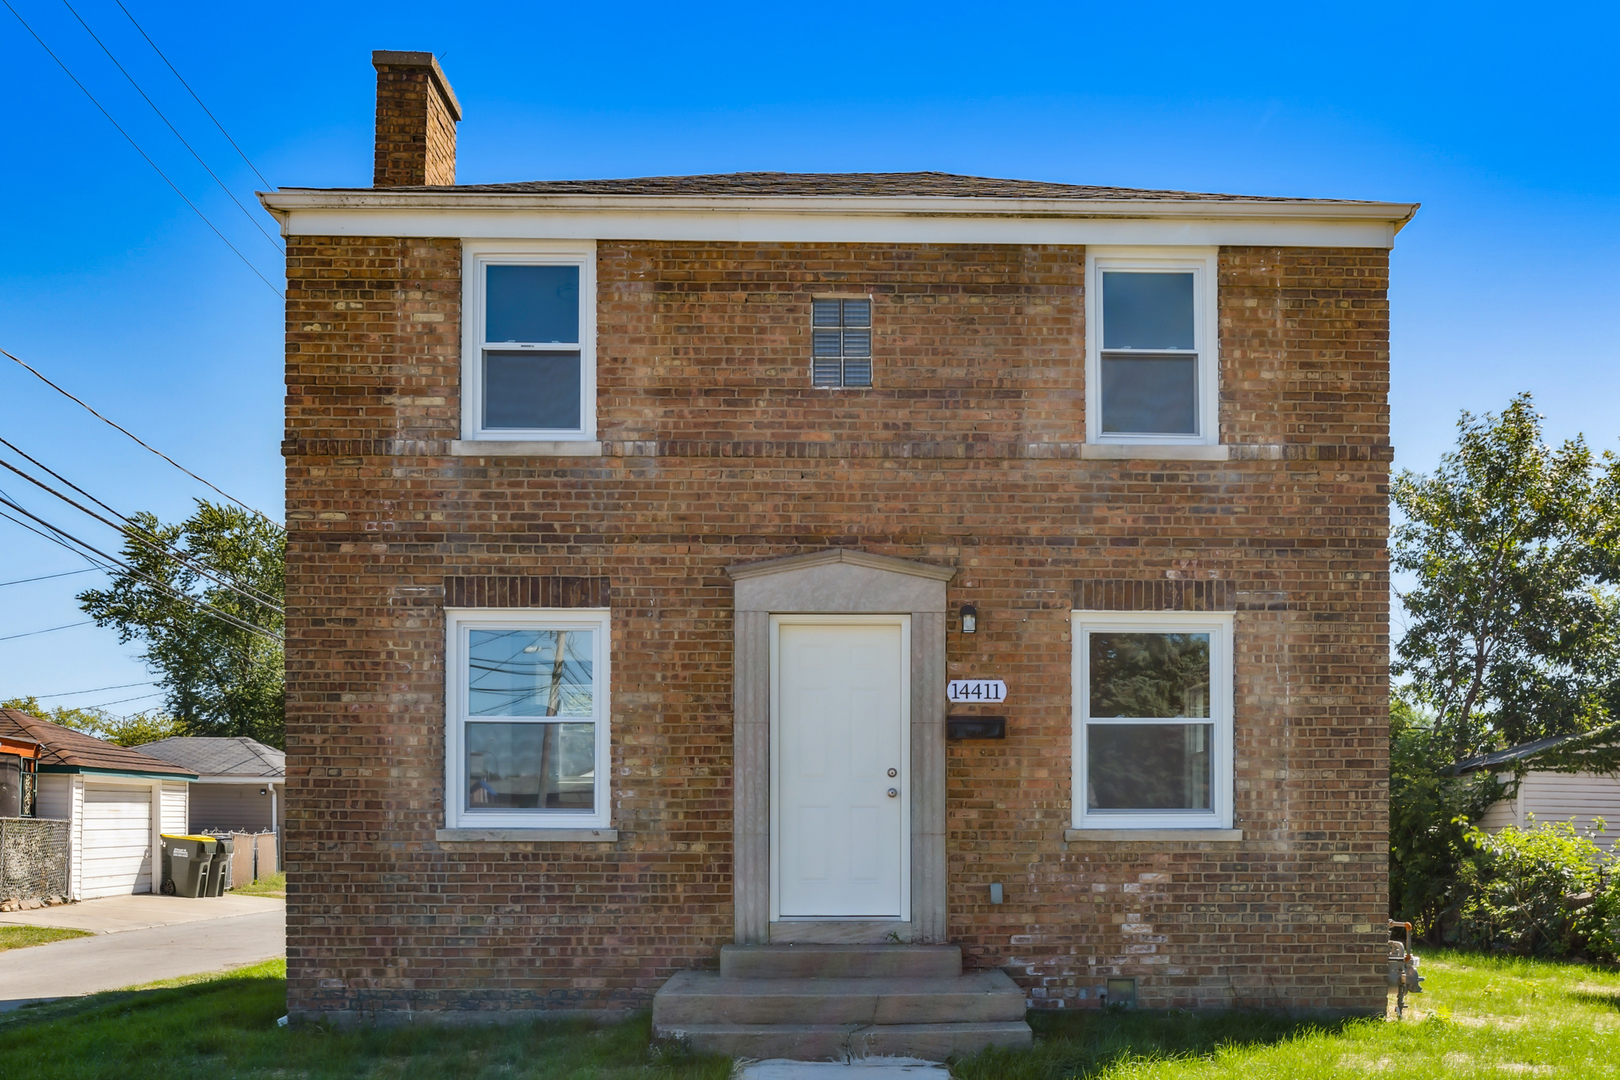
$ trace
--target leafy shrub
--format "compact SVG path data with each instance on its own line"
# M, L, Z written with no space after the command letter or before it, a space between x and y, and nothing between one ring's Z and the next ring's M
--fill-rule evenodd
M1471 826L1506 790L1489 772L1460 777L1449 772L1450 746L1431 719L1416 710L1406 696L1398 692L1391 697L1390 753L1390 917L1415 923L1418 934L1437 940L1455 917L1460 866L1468 849L1465 839Z
M1459 928L1465 940L1481 946L1524 955L1560 957L1597 951L1613 953L1620 899L1613 876L1614 860L1570 823L1548 822L1523 830L1510 826L1493 835L1474 828L1464 838L1471 851L1462 863L1459 884L1461 902Z

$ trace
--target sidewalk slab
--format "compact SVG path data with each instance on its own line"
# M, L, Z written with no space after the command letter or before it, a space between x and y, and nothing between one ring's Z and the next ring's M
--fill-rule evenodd
M219 971L285 955L285 911L279 909L179 924L125 930L0 952L0 1013L34 1002L89 994L188 975Z
M944 1066L936 1063L904 1058L864 1058L842 1063L832 1062L808 1062L778 1059L753 1062L742 1065L734 1074L734 1080L950 1080L950 1071Z
M175 925L253 914L285 911L285 901L280 898L227 895L216 897L185 898L150 894L140 894L104 898L25 911L0 913L0 925L20 925L62 927L104 934Z

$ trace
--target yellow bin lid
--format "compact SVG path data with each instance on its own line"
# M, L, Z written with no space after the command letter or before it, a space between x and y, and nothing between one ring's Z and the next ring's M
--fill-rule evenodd
M198 841L213 841L215 837L196 835L170 834L159 834L166 839L172 839Z

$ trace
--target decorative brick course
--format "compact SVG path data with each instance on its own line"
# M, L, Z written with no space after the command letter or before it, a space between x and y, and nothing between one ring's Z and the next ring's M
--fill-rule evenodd
M288 238L288 734L289 1008L294 1015L640 1007L675 970L708 964L731 935L731 564L841 545L959 568L949 605L976 604L980 632L948 637L950 674L1007 680L1008 739L948 745L950 931L976 965L1006 967L1040 1007L1092 1006L1107 975L1136 975L1146 1006L1238 1005L1382 1012L1386 866L1388 353L1387 252L1228 247L1220 252L1221 431L1232 461L1084 461L1083 250L1051 246L605 243L598 248L598 415L604 455L584 458L450 457L459 430L460 256L456 239ZM613 613L613 842L442 846L444 775L443 606L596 591ZM1078 603L1235 611L1237 842L1064 842L1070 819L1070 610ZM874 388L809 388L809 296L830 290L874 295ZM989 904L989 883L1005 885L1005 904Z

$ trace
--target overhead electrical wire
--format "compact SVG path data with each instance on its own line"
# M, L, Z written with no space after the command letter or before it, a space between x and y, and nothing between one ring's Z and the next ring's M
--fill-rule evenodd
M251 161L197 94L190 86L120 0L114 0L137 30L183 86L248 166L259 178L266 188L275 187Z
M173 554L183 564L198 570L206 576L211 576L210 568L194 567L187 556L155 534L142 528L134 521L24 451L1 436L0 443L29 462L125 523L128 528L143 535ZM280 601L249 583L238 583L266 603L280 609ZM40 486L38 481L19 472L32 482ZM58 493L53 491L51 493L71 503ZM13 471L18 471L13 466L5 465Z
M9 581L0 583L0 587L40 581L92 572L93 568L85 568L77 570Z
M234 504L278 528L283 526L260 511L230 495L183 466L167 455L146 443L127 429L107 418L85 402L60 386L7 350L0 348L0 354L12 360L50 387L77 404L97 418L120 432L142 447L193 479L201 483ZM2 4L8 0L0 0Z
M171 597L191 605L235 627L249 632L278 644L282 644L282 639L268 631L209 604L202 600L174 589L169 585L106 553L24 508L0 492L0 504L20 513L81 548L92 553L106 563L120 568L150 583ZM62 546L75 550L64 542Z
M119 689L156 684L152 679L128 684L117 684L77 691L30 695L37 700L66 696L76 696L93 693L97 693L113 689Z
M64 5L129 82L180 142L192 155L222 190L280 255L284 251L253 214L243 204L184 137L100 38L94 32L67 0L63 0Z
M76 627L86 627L97 620L87 619L82 622L63 623L60 627L46 627L42 630L30 630L26 633L9 633L1 638L0 641L15 641L19 638L31 638L38 633L54 633L59 630L72 630Z
M168 185L239 259L278 297L284 298L284 294L220 231L195 203L190 200L123 127L112 116L23 18L8 0L0 0L51 58L136 151Z
M279 614L284 614L283 607L265 594L249 586L245 588L219 575L212 569L194 562L181 552L146 530L140 528L123 516L19 450L9 442L0 437L1 443L71 486L124 521L126 525L120 525L87 508L10 463L0 459L0 466L12 472L90 517L134 539L162 555L172 558L182 566L247 599L271 608Z
M151 693L117 700L96 705L82 706L76 707L88 710L100 710L106 708L107 706L148 699L154 697L163 696L167 691L158 691Z

